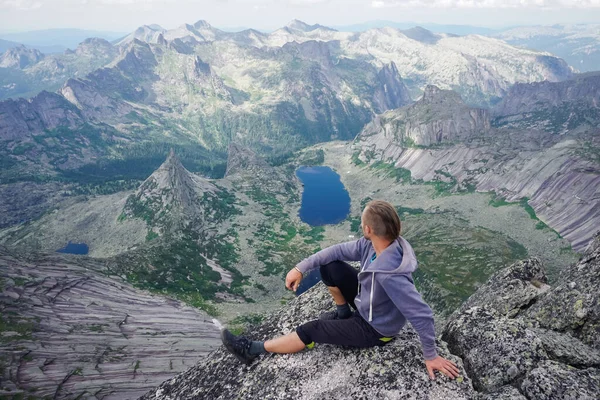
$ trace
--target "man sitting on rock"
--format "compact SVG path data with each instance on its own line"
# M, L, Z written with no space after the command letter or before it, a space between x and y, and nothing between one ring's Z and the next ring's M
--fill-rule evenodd
M392 205L384 201L374 200L367 204L362 215L362 229L364 237L358 240L335 245L320 251L302 261L286 275L286 288L296 291L305 273L319 267L323 282L328 288L336 305L336 310L324 313L320 318L297 327L295 332L264 342L251 340L242 336L236 337L227 330L223 330L221 336L225 347L241 361L249 365L258 355L269 352L285 354L298 352L306 348L312 348L316 342L362 348L385 345L397 335L408 320L420 336L426 365L430 378L434 380L434 371L438 370L451 378L458 377L459 371L454 363L437 355L435 344L434 322L432 310L423 300L414 285L412 273L417 267L416 257L410 244L400 236L401 224L398 214ZM343 261L361 261L361 267L359 272Z

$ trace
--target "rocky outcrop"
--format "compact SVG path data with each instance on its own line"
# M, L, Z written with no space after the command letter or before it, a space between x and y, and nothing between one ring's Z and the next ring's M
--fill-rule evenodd
M91 81L77 79L69 79L59 91L63 97L77 107L88 121L102 122L126 115L134 109L129 104L110 97L98 91Z
M207 212L211 214L212 210L206 210L205 196L214 197L218 189L207 180L191 173L183 166L172 149L166 160L138 189L135 194L129 197L123 211L124 215L134 218L140 218L146 221L150 226L158 225L165 229L174 225L184 227L193 221L201 221Z
M599 304L600 270L600 234L595 239L586 255L575 265L566 268L557 287L551 289L545 284L546 278L539 262L535 259L519 262L496 274L455 313L449 319L442 335L452 353L460 356L475 388L496 398L493 394L510 386L518 390L521 396L531 399L598 398L600 394L600 344L598 327L600 322Z
M233 142L229 144L228 153L227 166L225 176L229 176L240 172L247 173L247 172L251 173L270 168L267 162L253 151L239 144Z
M84 257L54 254L16 253L0 246L0 382L0 397L14 398L31 396L61 399L74 398L136 398L161 382L191 367L203 356L213 349L219 341L218 330L205 313L176 301L148 293L134 288L117 276L112 276L106 262Z
M146 394L142 399L181 399L185 398L230 399L238 398L251 399L347 399L351 398L380 399L471 399L474 395L470 380L466 376L453 380L439 376L434 382L429 379L423 361L418 335L411 329L404 329L396 340L383 347L360 350L327 345L316 345L314 349L291 355L264 355L249 367L241 365L238 360L221 348L210 355L201 363ZM247 334L258 341L290 332L298 325L313 319L323 311L332 307L331 298L324 285L320 284L295 299L282 309L267 318L261 325L250 330ZM460 361L447 353L444 343L440 342L438 348L441 355L449 358L461 365Z
M9 68L22 69L35 64L42 60L45 56L39 50L28 48L21 44L20 46L12 48L0 55L0 68Z
M412 146L428 146L450 142L463 141L472 137L486 134L491 129L487 110L467 107L457 93L440 89L434 86L427 86L423 95L415 104L385 113L377 117L361 131L361 139L374 135L392 142Z
M23 99L11 100L0 102L0 140L17 140L37 134L41 133L45 130L54 129L58 127L75 128L82 125L84 121L78 110L62 97L62 96L44 91L31 99L27 100Z
M600 185L600 175L596 159L592 155L599 144L595 138L597 128L587 127L586 109L582 109L580 114L574 114L573 121L578 120L579 136L562 137L540 129L491 128L487 111L469 108L460 102L458 95L430 87L423 99L413 105L379 115L365 127L355 141L354 147L364 161L382 160L410 170L413 178L428 181L454 181L458 190L494 191L509 201L517 201L526 197L539 218L570 241L576 250L581 251L591 240L595 226L600 223L600 211L597 200L597 192Z
M600 236L596 236L595 240L590 245L587 252L576 266L565 269L561 275L560 283L545 296L541 298L527 310L527 316L533 319L543 328L561 332L567 332L588 345L600 350Z
M493 114L497 116L507 116L539 111L545 111L550 112L554 107L558 107L565 103L577 102L578 104L590 107L600 108L600 73L595 72L586 74L576 75L571 79L561 82L555 83L546 81L535 83L520 83L513 86L502 100L493 110Z
M412 102L409 91L402 79L394 62L390 62L381 69L377 75L380 86L376 90L373 99L373 103L376 110L381 112L398 108L409 104Z
M77 56L84 57L97 57L99 56L113 58L117 53L118 52L116 47L106 40L101 38L89 38L80 43L74 52Z

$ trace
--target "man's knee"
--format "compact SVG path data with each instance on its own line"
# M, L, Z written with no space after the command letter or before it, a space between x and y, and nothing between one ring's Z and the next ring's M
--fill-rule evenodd
M342 274L340 274L342 261L334 261L320 266L320 272L323 283L327 286L337 286L339 282L342 277Z
M296 328L296 332L303 343L308 346L314 343L314 337L313 339L314 334L319 328L319 320L314 320L306 323Z

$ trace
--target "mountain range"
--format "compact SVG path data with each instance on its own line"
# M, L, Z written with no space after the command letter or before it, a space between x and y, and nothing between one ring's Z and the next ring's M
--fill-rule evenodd
M565 269L592 240L600 220L598 189L600 185L600 73L576 73L565 61L549 53L518 48L496 38L435 33L422 28L378 28L360 32L344 32L296 21L269 34L257 31L225 32L200 21L168 30L156 25L144 26L112 43L102 39L89 39L62 55L47 55L23 46L6 51L0 59L4 96L27 91L35 96L0 101L0 246L0 359L0 378L9 382L10 391L56 393L56 397L86 396L112 385L116 393L142 393L188 367L191 359L214 347L217 330L206 312L240 329L294 298L282 285L283 275L305 256L359 234L361 208L374 197L392 202L403 221L403 235L412 243L421 264L414 281L441 322L502 267L534 255L547 264L548 276L527 270L538 261L518 264L507 275L520 277L509 281L525 289L524 301L512 308L472 314L462 307L443 332L449 343L442 351L462 355L469 378L450 386L427 386L417 371L413 331L404 332L412 362L401 363L427 395L469 397L476 391L516 391L529 395L542 386L522 382L543 378L548 371L563 371L564 358L537 347L520 364L491 375L481 372L480 359L467 352L462 342L474 340L460 322L472 318L478 328L498 318L518 330L506 346L511 358L525 322L512 317L531 315L547 330L566 331L532 302L557 298L540 296L567 271L571 300L592 290L571 270ZM298 167L318 163L336 170L351 199L350 215L336 226L310 226L299 219L303 186L295 174ZM583 311L596 306L587 298L573 301L578 323L569 326L578 340L594 345ZM280 311L259 332L264 333L290 326L290 316L300 320L308 315ZM50 254L70 242L87 244L88 257ZM329 304L322 296L315 307L305 296L290 305L306 304L315 312ZM174 327L190 318L201 335ZM184 377L214 372L204 363ZM536 332L536 340L556 338L554 333ZM185 380L175 389L188 394ZM489 351L488 343L479 337L482 351ZM278 375L258 368L264 378ZM195 339L200 350L187 351ZM238 390L237 383L218 393ZM385 356L396 357L397 346ZM311 394L322 394L317 384Z

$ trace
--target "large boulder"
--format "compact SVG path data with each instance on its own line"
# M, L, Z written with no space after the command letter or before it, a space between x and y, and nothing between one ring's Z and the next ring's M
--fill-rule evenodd
M528 372L536 367L540 361L548 358L541 341L524 321L502 317L497 317L492 311L485 307L473 307L460 314L447 325L443 338L447 341L451 352L462 357L466 369L473 382L475 389L485 392L493 391L522 377Z
M543 400L566 399L598 399L600 394L600 369L596 368L579 369L555 362L551 361L545 361L537 368L532 371L523 382L521 386L523 392L530 399Z
M403 330L397 339L386 346L367 349L354 349L328 345L318 345L313 349L290 355L264 355L248 367L242 365L221 347L193 368L148 393L143 399L181 399L186 398L219 399L349 399L470 399L475 395L470 380L464 376L454 380L441 376L432 381L428 377L417 334L411 328ZM310 320L333 305L324 285L320 284L294 300L264 321L261 326L251 329L248 335L254 339L262 340L290 332L298 325ZM444 344L440 342L438 348L440 354L453 360L462 368L460 360L450 354Z
M574 266L567 268L561 276L560 283L528 310L527 315L536 321L540 326L557 331L568 331L588 345L600 350L600 236L596 236L590 245L585 256Z
M472 380L475 389L486 394L484 399L509 398L504 394L515 390L506 388L511 386L528 399L600 399L600 365L599 336L600 236L597 236L585 255L576 265L564 269L560 282L554 289L547 286L544 272L538 260L532 259L516 263L496 274L455 313L449 318L442 336L451 352L463 358L465 369Z

